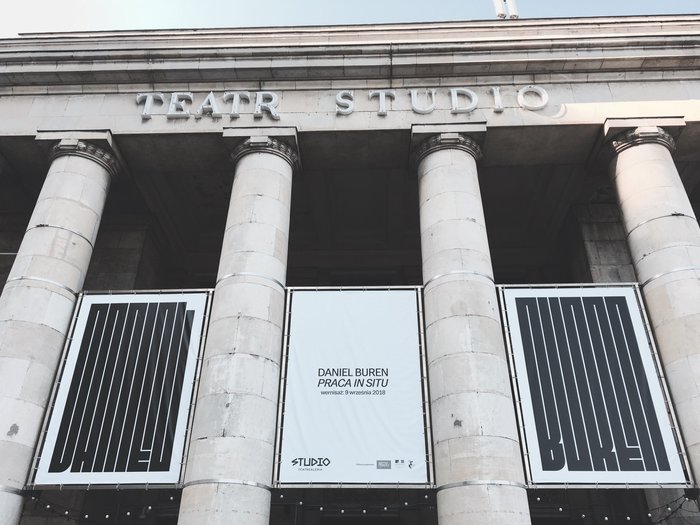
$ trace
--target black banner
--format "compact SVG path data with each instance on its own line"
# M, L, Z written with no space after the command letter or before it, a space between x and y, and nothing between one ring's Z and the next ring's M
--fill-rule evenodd
M597 473L617 473L608 482L659 482L681 471L658 379L655 373L648 342L634 321L641 322L636 302L630 302L629 292L617 295L608 290L597 294L576 294L569 289L560 291L506 290L505 294L515 311L517 322L511 321L516 366L523 404L530 455L538 459L538 464L532 465L533 477L539 472L542 476L539 482L558 481L565 483L590 481L605 482Z
M93 302L82 315L86 317L80 327L81 337L75 344L70 377L64 378L63 395L59 399L63 413L54 413L54 418L60 418L59 425L52 420L50 428L50 457L42 457L48 477L64 473L170 473L172 466L177 424L180 415L186 371L192 360L188 359L197 311L188 307L188 301L157 301L139 302L137 295L132 302ZM118 476L113 482L126 482ZM198 324L201 331L201 311Z

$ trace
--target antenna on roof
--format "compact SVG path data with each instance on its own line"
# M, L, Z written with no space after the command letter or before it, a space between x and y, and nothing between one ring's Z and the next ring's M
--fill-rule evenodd
M510 19L518 19L519 17L516 0L505 0L505 3L507 7L508 11L508 15Z
M505 4L505 0L493 0L493 3L496 14L497 17L502 19L506 18Z
M503 19L507 18L514 19L518 19L519 17L517 7L516 0L492 0L494 5L495 13L497 17Z

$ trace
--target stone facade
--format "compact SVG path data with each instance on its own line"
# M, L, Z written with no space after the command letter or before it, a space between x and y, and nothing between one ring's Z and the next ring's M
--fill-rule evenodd
M527 485L495 285L639 282L664 369L693 479L700 477L700 352L700 228L696 219L700 196L700 16L671 16L227 30L135 31L28 35L0 41L0 274L5 284L0 301L0 522L9 524L92 523L332 525L360 519L369 524L504 524L700 522L694 491L638 489L544 489ZM358 286L423 285L436 485L403 489L279 488L272 480L286 286ZM84 290L194 289L215 289L185 475L180 487L59 490L32 486L32 465L78 293Z

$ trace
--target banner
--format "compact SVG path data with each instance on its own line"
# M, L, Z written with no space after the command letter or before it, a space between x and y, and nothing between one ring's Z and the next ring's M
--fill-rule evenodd
M191 396L207 298L207 293L84 295L80 305L36 474L35 484L175 484L179 482Z
M289 298L290 320L279 473L279 483L297 483L426 484L430 478L427 457L420 350L419 290L415 289L365 290L344 289L340 290L291 290Z
M651 347L644 326L634 286L618 287L544 288L502 288L520 399L532 483L585 484L678 484L687 482L674 437Z

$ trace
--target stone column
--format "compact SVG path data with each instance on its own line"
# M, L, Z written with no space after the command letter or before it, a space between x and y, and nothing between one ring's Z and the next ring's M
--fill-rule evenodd
M235 523L250 525L268 525L269 519L283 325L292 179L298 160L295 151L283 142L267 137L252 137L234 150L231 157L236 164L231 199L210 319L179 518L179 525L227 525Z
M514 406L478 179L476 161L481 155L480 148L471 138L455 133L445 133L428 138L416 148L418 166L421 243L422 250L426 330L439 524L524 525L530 522Z
M700 228L671 155L675 145L671 136L660 127L648 126L634 129L616 136L609 144L614 155L610 164L610 172L617 192L632 259L641 287L681 430L688 452L692 473L696 480L700 479Z
M23 501L21 493L29 474L43 418L73 312L77 294L82 288L101 218L110 182L118 170L117 160L103 149L79 140L61 140L51 151L51 164L0 301L0 523L11 525L19 522Z

